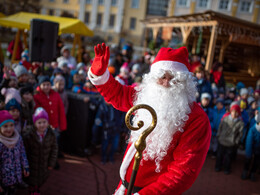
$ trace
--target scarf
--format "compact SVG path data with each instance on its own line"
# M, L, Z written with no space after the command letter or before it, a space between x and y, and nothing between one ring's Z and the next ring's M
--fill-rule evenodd
M6 147L12 149L10 148L14 148L17 143L19 139L19 133L15 130L14 129L14 133L12 137L6 137L1 134L0 135L0 142L4 144Z
M222 72L216 71L213 72L214 82L218 85L220 78L221 78Z

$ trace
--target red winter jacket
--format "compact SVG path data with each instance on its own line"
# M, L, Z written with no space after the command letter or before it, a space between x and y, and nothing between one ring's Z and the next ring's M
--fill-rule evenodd
M208 117L201 107L195 102L194 102L191 108L191 112L189 115L189 120L186 122L183 133L179 132L175 132L171 145L168 150L167 154L160 163L162 168L160 173L155 173L155 162L150 160L147 161L143 160L138 171L135 182L135 186L143 188L137 194L144 195L142 194L148 195L153 194L164 195L181 194L192 186L201 169L206 157L210 142L211 134L211 129ZM136 92L132 86L123 86L110 75L106 83L101 85L96 85L97 89L109 104L110 103L116 108L123 111L127 111L132 107ZM120 171L120 176L129 183L133 167L134 159L126 155L130 150L131 143L129 143ZM120 181L118 188L119 189L123 181ZM126 195L127 190L125 190Z
M38 86L37 91L37 92L34 96L35 104L35 109L38 107L43 107L47 112L49 116L49 121L50 125L54 128L58 128L62 131L66 130L67 128L67 122L64 107L62 100L59 94L53 90L51 89L48 97Z

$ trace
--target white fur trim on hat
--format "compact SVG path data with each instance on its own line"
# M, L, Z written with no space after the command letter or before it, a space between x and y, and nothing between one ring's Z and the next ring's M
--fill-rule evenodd
M179 62L173 61L159 61L151 65L151 72L157 73L158 72L161 70L163 70L168 71L166 70L173 72L189 72L189 71L185 64Z
M109 80L110 74L108 70L108 68L103 75L99 76L94 75L91 71L91 67L88 72L88 76L90 80L93 85L102 85L104 84Z

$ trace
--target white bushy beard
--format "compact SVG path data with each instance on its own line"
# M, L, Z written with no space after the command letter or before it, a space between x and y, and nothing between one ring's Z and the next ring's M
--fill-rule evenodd
M185 122L189 119L188 115L191 111L190 106L195 100L195 95L197 90L195 80L191 73L182 73L185 79L185 80L181 82L176 79L179 75L173 74L174 78L170 81L171 87L167 88L157 84L158 78L161 78L165 73L165 71L161 70L161 73L156 75L151 73L149 73L144 76L142 84L138 88L137 98L133 105L146 104L152 107L156 111L157 115L157 125L150 135L146 139L147 144L146 148L143 153L143 160L155 160L156 166L156 172L160 172L160 162L166 154L174 135L177 131L183 132L183 128L185 124ZM151 114L147 110L141 109L137 111L137 112L133 120L134 126L136 126L137 122L141 120L144 122L144 127L137 131L132 131L130 141L135 142L138 138L141 133L151 124L152 120Z

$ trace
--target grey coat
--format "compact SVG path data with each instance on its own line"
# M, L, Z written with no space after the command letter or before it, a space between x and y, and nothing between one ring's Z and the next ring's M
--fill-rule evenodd
M244 124L241 119L233 120L232 120L230 115L229 115L223 119L220 124L217 135L218 140L220 144L227 147L238 146L240 140L241 140L243 133Z

